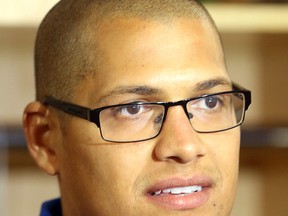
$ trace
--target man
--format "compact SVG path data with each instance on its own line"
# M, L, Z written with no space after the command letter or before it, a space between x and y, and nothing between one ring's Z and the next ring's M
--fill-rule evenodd
M231 212L237 184L240 132L239 125L243 122L244 114L250 103L250 92L239 88L231 82L226 71L221 43L215 26L208 13L199 3L189 0L121 0L62 0L52 9L44 20L39 30L36 43L35 60L37 101L30 103L26 108L24 114L24 125L29 151L39 166L51 175L56 175L59 180L61 199L43 204L42 215L82 216L87 215L114 216L179 215L210 215L227 216Z

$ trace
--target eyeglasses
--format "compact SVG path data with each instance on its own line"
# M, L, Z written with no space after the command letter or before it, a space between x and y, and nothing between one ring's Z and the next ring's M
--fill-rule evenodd
M46 97L44 103L64 112L87 120L96 124L100 131L102 137L105 141L114 142L138 142L152 139L159 135L166 118L167 114L169 108L175 106L182 106L188 119L193 129L199 133L211 133L225 131L236 127L242 124L245 116L245 112L248 108L251 102L251 92L238 86L233 83L233 91L222 92L204 95L174 102L137 102L108 106L92 109L59 100L52 97Z

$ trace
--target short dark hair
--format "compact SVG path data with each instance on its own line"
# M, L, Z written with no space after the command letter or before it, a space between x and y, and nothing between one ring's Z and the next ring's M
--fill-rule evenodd
M104 20L108 18L122 16L134 16L143 19L154 19L166 22L176 18L190 17L209 22L212 27L216 29L212 19L207 11L199 2L192 0L61 0L47 15L43 21L38 31L35 48L35 65L36 87L36 98L41 101L47 95L66 100L72 100L73 96L73 91L85 77L95 72L99 67L101 60L101 53L97 51L97 36L92 38L89 32L97 27ZM93 52L90 51L93 46Z

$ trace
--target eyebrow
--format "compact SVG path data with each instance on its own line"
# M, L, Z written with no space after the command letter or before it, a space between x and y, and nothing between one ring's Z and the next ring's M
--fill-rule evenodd
M129 94L135 94L144 96L147 95L157 95L162 94L165 92L164 91L158 88L156 88L144 85L142 86L121 86L117 87L101 97L99 101L101 101L105 99L113 96ZM226 85L231 86L231 82L224 78L214 78L216 79L205 80L196 84L196 86L191 90L196 92L199 91L209 90L217 86L222 85Z
M158 94L162 92L162 90L156 88L152 88L147 86L128 86L128 88L124 87L125 88L121 87L117 89L116 90L117 93L129 93L143 95Z
M98 102L114 96L121 95L129 94L144 95L142 96L149 95L158 95L164 92L161 89L143 85L144 86L120 86L110 91L101 97L98 101Z
M194 91L196 92L199 91L209 90L217 86L223 85L232 86L231 82L224 78L220 77L218 78L207 80L197 83L193 90Z
M145 85L141 86L121 86L117 87L104 96L105 97L109 97L114 95L131 94L146 95L159 94L163 92L163 91L157 88L153 88L148 86L144 86Z

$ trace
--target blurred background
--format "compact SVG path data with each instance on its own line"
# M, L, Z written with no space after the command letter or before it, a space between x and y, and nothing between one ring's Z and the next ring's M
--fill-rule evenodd
M222 36L229 72L233 80L253 91L253 103L248 112L246 121L242 128L242 137L240 163L240 172L238 193L232 216L288 216L288 85L288 0L235 0L211 1L205 0L204 3L214 18ZM45 200L59 196L56 179L45 174L38 169L30 157L25 146L25 141L21 127L22 112L26 104L34 99L33 54L33 46L38 25L46 13L58 1L54 0L0 0L0 111L0 216L26 216L39 215L40 204Z

